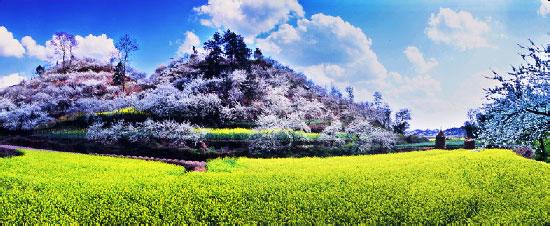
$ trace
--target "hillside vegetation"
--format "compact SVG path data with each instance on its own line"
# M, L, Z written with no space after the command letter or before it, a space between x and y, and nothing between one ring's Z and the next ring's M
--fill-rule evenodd
M525 159L508 150L485 150L478 152L463 150L450 152L440 150L382 155L318 158L255 159L244 158L211 160L206 173L186 172L180 167L154 162L66 153L23 150L23 156L0 159L0 223L75 223L199 223L214 222L223 223L291 222L328 223L360 222L397 223L447 223L451 222L520 223L550 224L550 165Z
M336 153L375 153L391 151L397 142L398 134L403 134L409 125L410 113L406 108L394 113L384 101L380 92L374 92L374 100L361 102L355 100L353 88L347 86L345 94L336 87L322 87L309 80L303 75L263 55L260 49L251 50L247 46L243 37L228 30L222 33L216 33L200 48L194 48L193 53L158 67L152 75L148 77L134 71L128 71L122 64L103 63L88 59L76 59L37 70L37 76L20 84L0 90L0 133L45 134L50 131L56 136L62 131L83 131L89 141L110 145L118 145L130 147L146 143L151 148L183 148L198 152L214 151L236 148L230 145L212 142L212 136L204 136L202 127L231 131L236 128L254 129L236 145L246 152L272 156L286 150L297 151L306 150L310 152L321 149ZM313 139L303 134L311 132L323 133ZM342 139L341 133L346 133L350 139ZM241 136L227 133L229 138ZM76 137L71 134L65 135L71 139Z

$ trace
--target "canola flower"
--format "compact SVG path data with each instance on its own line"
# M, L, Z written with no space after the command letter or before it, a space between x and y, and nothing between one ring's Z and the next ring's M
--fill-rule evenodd
M264 159L239 158L217 159L208 162L208 173L186 172L181 167L157 162L69 153L23 150L23 156L0 159L0 224L21 223L176 223L187 224L210 223L384 223L501 223L550 224L550 165L523 158L508 150L484 150L477 152L466 150L451 151L439 150L378 155L319 158L286 158Z

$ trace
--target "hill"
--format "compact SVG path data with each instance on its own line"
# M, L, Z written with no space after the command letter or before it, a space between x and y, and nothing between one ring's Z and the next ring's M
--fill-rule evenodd
M548 164L525 159L508 150L458 151L444 151L440 150L382 155L321 158L253 159L246 158L213 160L208 163L208 173L185 173L182 167L154 162L66 153L24 150L24 156L0 158L0 223L161 223L165 222L178 223L256 223L260 222L341 223L517 223L550 224L550 179L550 168Z
M389 151L397 141L397 134L402 134L407 127L410 114L406 108L394 113L378 91L374 93L374 101L355 101L353 88L346 89L346 96L336 87L325 88L315 84L304 76L270 58L264 57L259 49L253 51L247 47L243 37L228 30L222 34L217 33L200 48L194 48L194 52L157 68L150 77L136 76L122 66L82 59L72 59L59 65L51 65L45 68L37 68L37 76L20 84L0 91L0 134L59 134L66 130L73 135L75 131L90 141L109 145L118 144L125 145L121 149L144 144L169 149L185 149L191 152L225 152L239 148L254 153L269 154L282 151L313 151L325 149L342 153L360 153ZM209 142L201 132L203 127L213 128L252 129L249 139L225 142ZM322 133L314 136L320 139L311 139L303 134L311 132ZM213 145L218 150L210 150Z
M36 71L39 75L19 85L13 86L0 91L0 124L3 128L14 131L49 127L59 121L60 117L76 114L83 114L91 116L99 112L110 112L125 108L134 108L155 120L171 119L181 122L189 122L199 126L218 127L256 127L261 122L274 126L308 131L313 130L319 132L334 121L340 121L346 125L355 120L367 120L375 126L390 130L397 126L403 127L404 121L392 122L391 110L378 93L375 102L354 102L353 89L347 90L347 97L337 87L324 88L315 84L303 75L262 55L260 49L255 49L253 58L242 37L230 31L222 34L216 33L211 40L205 42L204 48L182 58L174 60L167 65L160 66L148 79L132 70L126 71L127 75L120 86L117 82L114 65L97 62L89 59L75 59L60 66L54 65ZM27 116L25 112L33 113ZM80 127L91 126L87 124Z
M435 129L426 129L424 130L418 129L410 131L405 132L408 135L413 135L425 137L434 137L438 134L439 130ZM450 137L465 137L465 131L463 127L460 127L456 128L450 128L443 130L445 136Z

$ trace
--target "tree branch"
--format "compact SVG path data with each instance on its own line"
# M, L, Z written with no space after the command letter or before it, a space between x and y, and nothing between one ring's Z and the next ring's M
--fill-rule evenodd
M550 112L536 111L538 110L528 109L527 107L526 111L534 114L541 115L545 116L550 117Z

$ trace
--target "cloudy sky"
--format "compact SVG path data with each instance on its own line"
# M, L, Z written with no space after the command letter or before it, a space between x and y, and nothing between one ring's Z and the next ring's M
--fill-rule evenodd
M261 48L265 54L304 73L311 79L322 85L353 86L360 100L370 100L373 91L380 91L394 109L405 107L411 109L413 117L412 128L436 128L462 125L468 110L482 104L483 88L492 84L482 76L489 75L491 70L507 71L511 65L520 63L517 44L527 43L529 38L541 44L550 44L550 2L546 0L422 0L412 1L390 0L348 0L344 1L322 0L194 0L179 1L85 0L80 1L58 0L43 1L21 0L0 0L0 88L31 78L36 65L50 63L52 52L47 43L55 32L63 31L77 35L78 45L74 52L76 56L108 60L115 49L113 41L127 32L137 40L141 47L133 59L133 65L144 72L152 73L156 67L184 54L207 39L215 31L229 28L245 36L249 45Z

